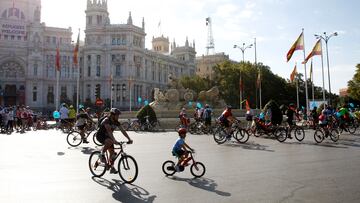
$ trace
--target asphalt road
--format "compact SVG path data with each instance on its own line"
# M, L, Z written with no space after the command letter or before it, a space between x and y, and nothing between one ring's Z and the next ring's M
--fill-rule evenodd
M250 137L247 144L239 144L235 142L228 142L222 145L216 144L211 136L203 135L188 135L187 140L188 144L196 149L196 159L204 163L206 167L206 173L203 178L194 179L187 168L182 173L178 173L171 177L166 177L161 170L162 163L166 160L170 159L174 160L171 154L171 149L177 137L176 132L148 133L141 133L129 132L135 143L126 146L125 151L136 158L139 168L139 175L133 185L123 183L118 175L106 173L102 178L93 178L88 167L88 159L91 152L98 149L93 143L81 145L75 148L68 146L65 139L66 135L57 130L40 131L28 132L24 134L0 135L0 202L181 202L360 202L360 135L342 135L336 144L327 138L322 144L315 144L312 131L307 132L305 140L300 144L295 140L287 140L284 144L272 139Z

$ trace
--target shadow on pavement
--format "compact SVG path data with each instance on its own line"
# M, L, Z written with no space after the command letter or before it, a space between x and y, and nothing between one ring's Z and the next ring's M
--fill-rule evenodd
M79 150L84 154L89 155L93 152L99 149L96 147L95 148L89 147L68 147L69 150Z
M126 184L118 180L112 179L112 181L102 178L92 177L92 180L97 183L113 191L112 197L116 200L122 202L129 202L148 203L153 202L156 197L156 195L151 195L151 197L148 191L141 187L133 184Z
M231 196L231 193L216 190L217 184L214 180L207 178L194 178L190 179L186 178L182 178L175 176L165 176L168 178L173 180L186 182L192 186L205 190L210 191L208 192L213 192L221 196Z
M316 143L315 141L313 142L307 142L304 141L300 142L283 142L283 144L296 145L309 145L322 147L337 148L349 148L345 146L340 146L339 144L341 143L336 143L324 142L324 141L321 143Z
M266 149L270 146L262 145L257 143L251 142L244 143L244 144L236 142L237 141L231 141L233 142L228 142L224 144L225 146L236 147L240 147L244 149L251 150L257 150L271 152L275 152L274 150L268 149Z

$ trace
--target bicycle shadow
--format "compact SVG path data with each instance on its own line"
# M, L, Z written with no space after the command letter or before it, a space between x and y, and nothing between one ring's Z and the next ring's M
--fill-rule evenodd
M303 141L301 142L283 142L283 144L294 145L304 145L317 146L321 147L336 148L340 148L344 149L349 147L347 147L338 145L340 144L338 143L332 143L328 142L316 143L308 141Z
M133 184L126 184L118 180L112 179L112 181L102 178L92 177L92 180L100 185L105 187L114 192L113 193L112 195L115 200L122 202L129 202L148 203L153 202L157 196L155 195L151 195L148 191L141 187Z
M239 143L235 141L230 141L232 142L227 142L224 144L225 146L236 147L240 147L247 150L257 150L269 152L275 152L275 150L267 149L270 146L264 145L262 145L254 142L240 143Z
M93 152L97 150L99 150L95 147L96 148L88 147L68 147L69 150L79 150L84 154L89 155Z
M181 181L186 182L192 186L195 187L211 192L213 192L221 196L231 196L231 193L227 192L219 191L221 190L216 190L216 188L218 185L214 180L207 178L190 178L192 179L177 177L179 176L165 176L168 178L177 181Z

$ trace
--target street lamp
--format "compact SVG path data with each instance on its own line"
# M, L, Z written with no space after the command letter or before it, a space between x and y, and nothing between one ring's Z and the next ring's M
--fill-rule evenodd
M242 62L244 62L244 53L247 48L251 48L253 46L252 44L245 46L245 42L244 44L243 42L242 47L238 45L235 44L233 47L234 48L239 48L242 52ZM240 89L239 87L240 91L239 89L240 93L240 101L239 106L240 104L240 109L242 109L242 86L241 88L242 84L241 86L242 81L241 72L241 67L240 69L240 76L239 83Z
M325 41L327 57L327 64L328 72L329 88L329 103L331 106L331 83L330 78L329 63L328 46L328 42L331 37L336 36L339 34L336 32L333 33L329 35L328 36L326 32L324 32L323 35L319 35L315 34L314 36L318 39L321 39Z

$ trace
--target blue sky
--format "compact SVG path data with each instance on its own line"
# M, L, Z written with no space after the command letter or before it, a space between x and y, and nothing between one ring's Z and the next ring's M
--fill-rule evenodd
M187 36L191 42L195 39L197 55L202 55L206 53L207 33L205 18L210 16L212 19L215 44L215 52L224 52L229 55L231 59L238 61L242 59L241 50L232 48L234 44L242 45L242 43L251 44L256 36L257 40L257 60L270 67L273 72L287 79L297 61L299 72L304 72L304 67L300 64L303 59L303 51L296 51L290 61L286 63L286 53L304 28L306 55L310 52L316 41L314 34L339 32L339 35L328 40L329 50L331 85L332 92L338 94L339 88L347 87L347 81L351 79L355 72L355 65L360 62L360 15L357 11L360 7L360 1L352 0L343 1L337 0L320 0L316 1L306 0L299 1L291 0L153 0L149 1L139 0L126 1L114 0L108 0L108 4L111 23L117 24L126 22L129 12L131 10L134 24L140 26L143 17L145 18L146 28L146 47L150 49L152 36L157 36L161 33L169 37L170 41L175 40L177 44L183 45ZM84 31L85 23L85 10L87 0L42 0L42 20L47 26L70 27L75 31L79 28ZM321 67L320 56L314 56L314 79L316 86L322 86ZM254 48L245 50L245 59L254 63ZM325 82L325 87L328 91L326 57L324 54ZM161 20L161 28L157 27ZM72 38L76 38L77 32Z

